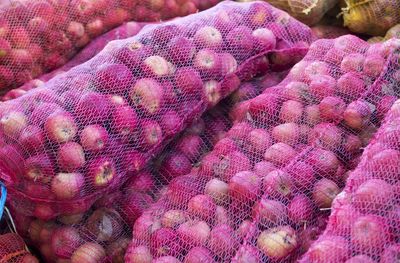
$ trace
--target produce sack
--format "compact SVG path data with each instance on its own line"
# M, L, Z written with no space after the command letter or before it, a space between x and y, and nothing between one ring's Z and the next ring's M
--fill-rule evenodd
M337 38L343 35L349 34L351 32L345 28L336 26L324 25L317 25L311 28L316 37L320 39L330 39Z
M212 147L225 133L231 126L231 122L228 118L228 113L234 104L257 95L264 89L276 84L283 78L283 74L269 74L259 79L243 84L234 93L193 123L177 138L154 160L142 171L136 176L130 179L118 190L97 200L91 209L85 213L58 216L55 220L45 221L32 217L28 217L17 210L22 207L10 201L17 229L30 244L38 249L46 262L58 262L64 260L82 260L83 255L87 254L90 260L101 260L97 257L103 258L105 262L123 263L126 249L131 240L132 226L135 221L162 193L166 184L172 179L186 173L192 169L196 169L198 161L204 153L209 151Z
M162 181L158 180L158 173L166 173L153 163L146 168L116 191L98 200L88 212L71 215L62 215L53 220L45 221L31 217L27 217L14 209L15 214L20 216L16 222L19 229L29 241L32 246L38 249L46 262L57 262L61 260L69 260L73 263L77 263L83 260L91 260L91 262L104 262L123 263L126 249L132 237L131 235L133 222L152 204L162 188ZM183 164L181 169L185 170L188 164L190 170L195 161L195 155L185 155L179 150L181 143L190 140L199 142L197 149L199 155L208 148L211 141L203 141L203 137L210 140L229 127L228 120L222 116L224 111L220 111L215 115L210 113L205 115L194 124L189 127L187 132L176 140L172 146L168 147L160 156L167 155L168 151L172 151L178 155Z
M0 184L1 191L0 192L0 262L14 262L21 263L25 262L36 263L40 262L32 255L30 253L21 237L16 233L15 225L14 225L8 209L5 208L5 204L7 196L7 191L3 184Z
M374 36L376 37L372 37L367 40L368 43L377 43L385 40L384 39L384 38L380 36Z
M40 263L36 257L29 253L22 238L14 233L8 233L0 235L0 261L10 263Z
M386 32L385 39L386 40L393 38L397 38L400 39L400 24L398 24L392 27Z
M74 67L87 61L93 57L103 49L110 41L120 39L124 39L136 35L146 23L131 22L127 22L116 28L98 37L91 42L83 49L69 61L61 67L32 80L17 88L11 90L2 96L0 100L3 101L14 99L23 95L29 90L37 87L42 85L46 82L52 78L57 75L65 72Z
M388 1L384 0L345 0L346 7L342 8L344 22L344 26L349 28L352 32L367 34L375 36L384 36L387 30L391 27L400 22L400 0L394 0Z
M147 26L135 37L110 43L105 49L92 59L49 81L43 87L32 90L23 96L0 105L0 117L1 143L0 156L1 178L7 185L13 200L20 202L27 214L46 220L54 218L60 214L72 214L85 211L99 198L117 189L127 180L143 168L149 159L159 153L168 142L208 108L214 106L223 98L235 91L242 80L247 80L266 70L283 70L302 57L313 37L309 28L282 12L263 2L240 4L227 2L207 11L160 25Z
M400 24L397 24L389 29L386 33L384 37L380 36L377 36L369 38L368 41L370 43L374 43L383 41L388 40L392 38L400 38Z
M18 231L28 240L31 246L37 248L43 258L47 262L57 262L68 259L72 262L80 262L85 259L94 262L123 262L124 255L131 238L131 227L135 219L140 216L145 209L151 205L158 192L161 182L157 182L156 177L157 169L151 169L155 165L150 163L149 167L127 182L117 191L97 200L91 209L84 213L68 215L62 215L53 220L44 221L33 217L27 217L21 210L22 206L10 200L10 206L14 215ZM187 129L196 130L203 138L205 133L209 134L207 138L211 139L212 132L211 127L219 128L218 133L227 128L227 124L221 127L220 119L215 119L210 115L206 115ZM177 140L186 140L192 133L188 132ZM203 125L201 130L197 128L201 119ZM205 150L207 145L201 144L201 150ZM182 156L188 162L188 156ZM207 120L207 127L204 125ZM175 149L172 147L167 150Z
M132 238L131 234L133 222L152 204L162 188L162 181L158 179L158 173L163 173L152 164L126 183L118 190L98 200L88 212L79 214L58 216L56 220L44 221L34 218L22 221L19 227L26 233L26 237L34 247L38 248L46 262L57 262L61 260L69 260L73 263L77 263L83 260L90 260L94 262L104 262L123 263L126 249ZM197 149L199 155L208 148L210 142L202 141L206 133L209 140L218 134L213 130L220 132L229 128L226 119L222 119L224 111L220 111L218 117L207 114L192 126L188 128L189 131L175 141L174 145L165 150L162 155L166 155L168 150L178 154L183 163L188 165L190 170L195 157L185 155L179 151L177 145L190 139L194 142L197 138L199 143ZM187 168L183 164L182 169ZM49 234L43 236L44 232ZM201 125L202 129L198 129Z
M193 262L200 258L202 262L293 262L306 252L311 243L325 228L332 202L346 182L348 171L356 166L363 149L370 140L388 108L398 93L395 89L398 83L388 81L389 64L396 42L390 42L371 45L354 36L347 35L331 40L318 40L312 44L306 57L292 68L286 78L276 86L265 90L261 95L235 105L230 114L235 123L223 138L218 141L211 152L202 157L198 168L185 175L174 178L160 196L159 200L147 209L134 223L132 233L133 238L125 255L125 262L136 262L140 259L146 262Z
M337 4L339 0L265 0L269 3L278 8L286 11L294 17L299 20L308 25L314 25L320 21L326 12L327 12Z
M362 154L359 165L349 174L344 190L333 202L332 211L326 229L320 237L313 243L301 262L324 262L328 258L333 262L379 262L383 263L396 262L400 254L399 236L400 232L400 205L399 201L400 171L399 130L398 126L400 113L400 100L396 100L390 109L395 97L383 97L381 101L382 108L389 109L382 125ZM398 51L392 58L392 63L388 66L387 75L381 80L392 86L398 88L399 84L399 55ZM382 91L377 86L376 92ZM398 90L396 95L398 99Z
M118 26L127 21L156 21L167 20L174 17L185 16L208 8L218 3L220 0L198 0L178 1L174 0L158 1L148 0L144 1L134 0L73 0L69 1L59 0L37 0L33 1L23 0L21 1L6 1L5 5L0 5L0 92L20 86L28 81L63 65L94 38L111 29Z

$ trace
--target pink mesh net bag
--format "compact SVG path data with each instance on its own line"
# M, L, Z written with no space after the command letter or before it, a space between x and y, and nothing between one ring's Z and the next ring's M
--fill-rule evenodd
M6 196L7 198L7 192L3 184L1 184L0 203L0 262L21 263L25 262L28 263L38 263L39 261L33 256L25 245L23 240L16 232L15 224L12 219L9 210L5 206Z
M125 255L125 262L195 262L200 258L202 262L293 262L307 251L311 243L325 228L332 202L346 182L348 171L356 166L363 147L367 145L381 121L387 108L379 102L386 99L388 105L396 92L396 83L387 79L396 42L371 45L356 37L348 35L332 40L321 40L314 42L305 58L291 69L288 77L276 86L265 90L263 94L234 106L230 114L235 124L215 146L211 152L202 157L198 168L185 175L173 179L158 200L134 222L132 234L133 238Z
M25 244L21 237L16 234L12 233L8 233L0 235L0 261L10 263L39 263L38 259L29 253L26 249Z
M63 260L69 260L73 262L78 262L83 259L117 263L124 262L124 254L131 239L132 225L163 191L166 183L173 178L186 173L192 169L196 169L196 164L200 157L212 147L224 134L231 127L231 121L227 118L227 114L234 104L240 101L254 97L264 89L280 82L284 74L277 73L267 75L258 80L241 85L237 91L195 122L157 157L152 164L126 183L118 190L98 200L89 212L59 216L56 220L44 221L33 217L29 217L17 211L22 208L12 206L18 231L29 240L31 245L37 248L47 262L59 262Z
M40 75L63 65L83 47L87 45L93 38L127 21L156 21L165 20L175 17L188 15L210 7L216 4L220 0L206 0L200 1L194 0L186 1L164 0L160 1L148 0L144 1L130 0L75 0L69 1L59 0L11 1L4 1L5 5L0 5L0 92L8 89L17 87Z
M26 216L15 211L14 214L19 215L17 223L19 230L24 233L30 244L38 249L46 262L57 262L65 260L76 263L86 259L93 262L124 262L124 255L131 238L131 225L153 201L162 182L156 180L156 173L161 171L157 169L146 169L140 173L117 191L97 201L91 210L85 213L57 217L57 220L44 221ZM211 134L216 134L214 120L221 130L220 120L214 119L210 115L206 115L200 120L208 121L208 125L199 133L202 137L207 133L207 138L211 139ZM179 140L186 140L195 133L188 132ZM199 146L202 151L207 149L208 145L204 143ZM178 151L174 146L168 150ZM194 130L198 125L189 128ZM221 127L227 129L227 125ZM184 155L184 158L191 158Z
M30 245L37 248L46 262L57 262L65 260L76 263L88 260L92 262L105 262L122 263L126 249L131 239L131 227L133 223L152 202L161 186L162 181L157 181L156 173L165 171L149 168L141 172L116 191L107 195L96 201L92 208L88 212L68 215L60 215L56 219L45 221L32 217L27 217L22 207L11 202L12 211L15 217L15 221L19 232L28 240ZM206 138L210 140L220 132L227 129L227 120L223 119L221 110L219 116L205 115L189 128L187 132L177 141L161 155L167 155L168 151L178 152L178 145L189 138ZM209 147L204 140L198 146L198 151L204 151ZM193 160L194 156L181 155L186 161ZM188 163L190 169L192 163ZM223 122L221 127L221 119Z
M387 97L387 90L382 90L379 86L374 88L373 94L380 94L374 100L379 103L377 109L383 109L382 114L387 113L383 123L360 158L360 163L349 175L343 192L337 196L333 203L332 210L326 229L320 237L313 244L300 262L325 262L328 257L330 262L379 262L383 263L396 262L400 259L400 249L399 236L400 230L399 189L400 183L399 170L400 156L398 140L398 123L400 111L398 98L399 72L399 55L398 50L393 56L386 75L381 81L395 90L395 94Z
M115 263L122 262L125 251L130 239L128 227L118 211L111 207L100 205L84 213L65 216L60 216L55 220L43 221L39 219L26 216L13 209L12 210L18 230L30 246L31 248L35 248L41 256L41 262L72 262L76 263L81 262L111 262Z
M312 39L310 29L278 10L262 2L240 4L227 2L207 11L161 25L147 26L135 37L114 42L91 60L47 82L43 87L30 91L20 98L3 103L0 107L1 150L0 155L1 178L6 182L13 201L22 207L27 214L46 220L54 218L61 213L72 214L85 211L99 198L119 188L128 178L133 176L179 132L206 110L237 89L242 80L247 80L266 70L277 70L288 67L302 57Z
M128 22L100 36L95 39L63 66L39 77L31 80L20 87L9 91L0 99L1 101L5 101L17 98L25 94L29 90L41 86L46 82L52 78L57 75L65 72L74 67L87 61L93 57L97 54L111 41L119 39L124 39L136 35L146 23Z
M310 49L311 57L323 55L321 60L330 64L330 74L337 79L335 95L344 100L343 109L335 112L340 119L332 120L328 123L311 125L311 131L307 136L307 145L289 160L278 173L274 171L264 178L264 191L262 199L253 208L253 221L244 243L236 255L235 262L260 262L256 260L272 260L278 262L294 261L307 250L307 256L300 262L344 262L342 241L334 237L309 248L311 244L325 228L327 217L331 209L332 202L344 184L349 182L349 172L358 164L363 145L367 145L376 128L380 126L385 113L399 94L396 88L397 80L392 76L399 68L392 63L398 58L396 47L400 44L395 41L365 46L365 42L353 39L342 54L337 49L349 35L328 42L318 41ZM349 72L357 72L363 81L364 88L356 92L354 80L350 90L343 91L343 81ZM320 121L326 121L329 116L325 114L326 99L331 97L324 97L318 105ZM375 62L378 57L384 58L385 62L372 74L371 60ZM348 65L346 59L356 55L363 54L364 60L362 65L354 59ZM309 81L308 88L302 89L301 96L308 99L313 84ZM347 215L342 214L336 225L340 227L348 222ZM319 55L311 50L320 47ZM303 74L307 75L307 67L300 67L304 69ZM279 125L271 130L272 136ZM287 94L287 84L283 94ZM295 145L287 143L296 150ZM339 104L335 104L336 109L340 108ZM268 183L265 189L265 179ZM284 109L285 101L280 112Z

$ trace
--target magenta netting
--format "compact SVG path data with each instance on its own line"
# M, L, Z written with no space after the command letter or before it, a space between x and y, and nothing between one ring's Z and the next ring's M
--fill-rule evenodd
M333 200L345 184L350 170L355 168L363 148L368 144L388 109L398 93L396 89L397 79L388 78L393 71L389 66L398 42L393 41L371 45L353 36L347 35L333 40L320 40L312 44L306 57L292 68L287 78L275 87L265 90L261 95L236 105L229 115L236 121L224 138L220 139L211 151L200 160L198 168L185 175L174 178L155 203L138 218L133 225L132 240L125 255L125 262L200 262L240 262L293 262L307 251L312 243L325 228Z
M44 221L28 217L13 210L18 229L31 243L31 245L37 248L46 262L58 262L62 260L71 260L71 262L81 262L87 258L95 262L123 262L124 253L131 239L131 227L134 221L141 215L142 211L152 203L162 182L156 180L156 173L166 173L162 170L149 168L144 170L117 191L104 197L96 202L91 210L85 213L60 216L55 220ZM172 151L177 152L179 142L188 138L211 139L218 134L213 130L217 128L219 133L228 128L226 120L221 124L222 110L219 116L206 115L199 120L202 124L198 130L198 123L187 129L195 132L187 132L175 143L175 147L168 148L165 152ZM198 150L206 150L207 144L203 141L198 145ZM180 154L181 158L188 162L194 157ZM186 163L190 169L192 163Z
M273 73L251 82L242 84L237 91L195 122L178 138L159 155L149 167L130 180L117 191L98 200L89 212L65 216L60 216L55 220L45 222L18 212L18 207L12 206L17 226L21 234L29 240L33 246L39 249L46 262L57 262L61 260L70 258L77 262L82 259L82 253L90 254L89 258L100 261L99 257L105 257L104 261L113 263L124 262L123 258L127 247L132 238L131 233L131 228L135 221L142 213L163 192L163 188L168 181L196 168L198 159L213 146L225 133L231 126L231 121L227 119L228 113L234 104L255 96L263 90L280 82L283 77L282 73Z
M400 79L399 50L397 50L388 66L387 74L381 79L384 89L378 86L374 87L368 99L378 103L377 110L384 110L380 113L382 118L384 113L388 111L383 123L363 153L358 166L350 172L343 192L334 200L327 227L323 234L314 243L300 262L325 262L328 257L330 262L363 263L378 262L383 263L398 262L400 258L400 178L399 117L400 101L398 100ZM370 98L377 93L378 97Z
M31 254L24 241L16 232L16 227L11 217L9 210L2 207L2 215L0 219L0 262L15 263L39 263L36 257ZM1 195L6 193L2 190L0 195L4 200L4 196Z
M208 8L218 3L220 0L190 0L186 1L178 0L148 0L144 1L132 0L47 0L23 1L6 0L4 5L0 5L0 93L7 89L15 88L49 71L65 64L73 55L97 36L127 21L156 21L167 20L174 17L189 15Z
M31 254L27 250L24 242L22 238L16 234L12 233L8 233L0 235L0 262L15 263L39 263L38 259Z
M303 56L312 38L310 29L290 17L285 13L262 2L239 4L227 2L207 11L160 25L146 26L136 37L113 42L91 60L47 82L43 87L32 90L20 98L3 103L0 107L1 148L0 153L1 178L6 182L13 202L24 208L25 213L46 220L54 218L60 214L72 214L86 211L99 198L112 192L143 168L148 160L159 152L172 138L206 110L237 89L241 81L251 79L260 72L287 68Z
M128 22L98 37L91 42L81 51L63 66L39 77L31 80L20 87L13 89L9 91L1 97L0 101L5 101L17 98L25 94L29 90L41 86L56 75L64 73L70 69L89 60L97 54L111 41L120 39L124 39L136 35L146 23Z

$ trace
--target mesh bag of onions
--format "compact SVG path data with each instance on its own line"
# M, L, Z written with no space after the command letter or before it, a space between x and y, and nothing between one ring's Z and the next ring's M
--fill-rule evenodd
M40 75L65 64L78 50L86 45L94 38L126 21L158 21L180 16L185 16L210 7L217 4L220 0L191 0L185 1L177 0L147 0L143 1L133 0L39 0L31 1L25 0L19 1L5 0L8 4L0 5L0 92L7 89L15 88Z
M21 237L16 234L12 233L8 233L0 235L0 262L15 263L39 263L38 259L29 253L26 249L25 243Z
M206 110L237 89L241 81L250 79L260 72L284 69L303 57L312 38L311 30L285 13L263 2L241 4L227 2L203 12L160 25L147 26L135 37L113 42L91 60L47 82L43 87L31 90L23 96L0 105L0 121L1 141L0 156L1 178L7 185L12 201L20 204L24 213L45 220L53 219L60 214L73 214L86 211L99 198L112 192L143 168L149 159L158 153L172 138Z
M93 57L103 49L109 42L113 40L124 39L136 35L146 23L128 22L98 37L92 41L76 55L69 61L64 65L59 68L52 71L48 73L42 75L35 79L33 79L21 86L17 88L11 90L4 94L0 100L5 101L19 97L26 93L29 90L37 87L42 85L46 82L52 78L57 75L65 72L74 67L87 61Z
M124 262L124 255L131 238L131 225L153 201L162 185L156 179L157 173L164 173L161 169L146 168L135 177L130 180L118 190L98 200L88 212L61 216L54 220L44 221L34 218L30 218L18 212L21 206L11 206L16 217L17 229L29 240L31 245L38 249L46 262L57 262L61 260L69 260L74 263L92 260L88 262L111 262L115 263ZM228 129L228 121L222 117L223 111L219 111L217 117L210 113L204 116L186 130L188 131L160 156L167 155L168 151L178 152L180 142L190 140L198 142L196 149L199 155L209 147L212 139L220 133ZM183 171L195 163L195 155L180 155ZM156 167L152 165L148 167Z
M352 31L358 33L363 33L378 36L376 35L384 36L387 30L396 24L400 22L400 0L392 0L388 1L384 0L346 0L345 5L342 9L344 22L344 26L348 27Z
M17 212L20 205L13 206L13 213L18 230L30 241L30 245L36 247L46 261L51 262L73 257L80 259L79 252L100 250L97 255L105 256L108 261L116 263L123 261L126 248L131 239L131 233L130 226L152 202L156 194L167 180L156 180L154 175L162 174L156 178L170 178L183 174L178 170L162 169L158 168L153 170L148 169L140 173L133 179L121 187L120 191L116 192L97 201L93 208L85 214L81 213L67 216L60 216L55 220L44 222ZM173 145L168 147L156 162L164 162L163 167L175 159L181 160L184 165L180 171L186 172L197 160L202 152L207 151L214 142L218 140L228 128L230 123L226 118L228 109L235 103L253 97L259 93L261 86L263 89L278 83L282 78L278 72L262 77L259 84L251 83L244 84L218 107L214 108L211 112L194 123ZM73 66L89 59L97 53L111 40L125 38L135 34L143 25L135 22L129 22L97 38L85 48L73 59L56 71L46 74L40 78L41 85L49 78L57 74L63 73ZM33 81L17 89L11 90L4 98L10 99L14 96L23 96L17 91L32 89ZM187 141L189 147L193 146L195 149L181 148ZM88 241L91 245L85 245ZM63 250L58 246L64 246ZM81 245L85 246L78 250Z
M356 167L363 148L368 144L388 109L396 97L398 80L390 78L393 69L391 65L397 43L393 41L371 45L353 36L348 35L332 40L318 40L312 44L306 57L291 69L288 76L277 86L267 89L259 96L235 105L229 113L235 125L217 142L212 151L201 158L198 168L185 175L174 178L154 203L134 222L131 242L125 255L126 262L293 262L306 252L314 239L325 229L332 202L345 183L350 170Z
M98 37L91 42L81 51L63 66L60 69L65 72L74 67L87 61L96 55L110 42L114 40L125 39L137 35L144 26L148 24L144 22L127 22L116 28Z
M399 201L400 173L399 128L400 101L393 96L381 97L381 104L382 113L388 111L383 123L362 155L358 166L350 172L343 192L334 200L330 217L326 229L320 237L313 244L300 262L326 262L326 258L330 258L330 262L345 262L349 263L362 262L378 262L382 263L397 262L400 257L400 205ZM389 85L398 89L399 85L399 58L398 50L390 66L386 77L382 81ZM377 86L377 92L382 91Z
M90 259L92 263L102 261L116 263L123 262L126 249L132 238L131 233L131 228L137 218L163 193L165 184L173 178L187 173L196 168L196 164L200 157L212 147L225 133L231 126L231 121L227 118L228 113L235 104L255 96L265 89L280 82L284 74L275 73L264 76L258 80L242 84L237 91L188 127L185 132L181 135L159 155L154 162L136 176L132 178L118 190L96 201L92 209L85 213L59 216L56 220L43 221L20 213L21 206L15 206L11 201L11 206L18 231L38 249L46 262L59 262L63 260L71 260L72 263Z

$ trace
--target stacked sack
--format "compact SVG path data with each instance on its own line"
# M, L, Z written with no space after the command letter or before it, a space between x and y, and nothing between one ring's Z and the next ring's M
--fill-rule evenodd
M277 7L290 13L294 17L307 24L308 25L314 25L318 23L327 12L335 6L338 2L338 0L308 0L304 1L298 0L268 0L266 1Z
M363 148L368 144L377 127L379 127L388 109L399 94L397 78L391 78L398 68L393 67L399 42L393 41L382 44L368 45L359 39L347 35L334 40L322 40L314 43L305 59L312 59L307 63L298 62L289 75L290 82L283 82L282 90L269 90L264 99L278 99L278 111L271 107L261 110L258 101L254 98L248 106L252 123L255 115L263 117L261 122L258 118L255 123L262 123L270 116L276 116L271 124L267 125L272 136L280 145L275 152L265 151L264 158L280 168L264 176L261 185L261 198L252 209L253 221L244 242L235 257L236 262L258 262L268 260L279 262L293 261L306 252L311 255L310 245L326 227L326 220L331 210L332 202L348 179L350 171L356 166ZM305 257L302 262L343 262L343 258L335 258L338 241L332 239L329 243L316 245L315 257ZM318 86L318 82L323 79L323 86ZM336 84L326 81L336 79ZM345 221L349 218L344 215L341 219ZM300 86L293 88L293 83ZM286 117L295 118L288 121ZM298 126L293 125L293 119ZM342 221L336 224L342 226Z
M384 39L387 40L393 38L400 38L400 24L398 24L392 27L387 31Z
M399 130L398 126L399 110L399 100L395 101L399 93L398 87L400 82L399 55L398 50L393 55L387 67L386 74L379 84L383 85L374 87L373 92L368 100L372 99L380 103L376 109L383 109L382 113L388 111L382 125L362 155L358 166L349 174L344 191L335 199L326 229L321 237L313 243L301 262L326 262L327 257L333 262L344 262L348 263L363 262L378 262L382 263L397 262L400 255L399 235L400 231L400 206L399 199L400 173Z
M338 0L278 0L263 0L280 9L285 11L295 18L304 23L311 26L317 24L329 10L333 8L338 2ZM236 0L239 2L249 2L253 0Z
M350 31L344 28L336 26L322 25L317 25L313 27L312 26L312 30L315 35L318 39L330 39L337 38L339 37L350 33Z
M400 38L400 24L397 24L389 29L386 33L384 37L380 36L373 37L368 40L368 42L379 42L391 39L392 38Z
M114 43L89 61L53 79L40 88L30 91L18 99L3 103L0 107L1 145L0 155L1 177L7 184L10 194L10 204L22 225L27 227L31 216L43 223L46 227L40 227L40 239L48 241L58 224L80 224L93 216L92 204L120 189L124 182L138 178L138 174L147 164L149 159L160 152L171 139L206 110L237 89L241 81L251 79L261 72L286 69L303 56L312 38L310 29L291 18L286 14L262 2L243 5L225 3L205 12L165 24L146 27L138 36ZM100 246L116 241L113 234L104 234L110 239L98 238L96 230L85 229L83 235L90 245L102 257ZM107 231L119 220L116 213L102 210L90 222ZM51 251L48 242L40 251L51 260ZM71 257L74 249L60 252L64 259ZM126 233L123 226L115 233ZM121 234L116 235L122 238L128 237Z
M5 205L7 194L6 188L1 183L0 186L1 190L0 197L0 262L25 263L38 263L37 258L32 255L26 246L24 241L16 232L15 225L12 219L8 209L5 208Z
M343 6L342 11L344 22L344 26L348 27L353 32L367 34L375 36L383 36L388 29L400 22L400 16L399 12L400 4L400 0L389 0L391 1L381 0L368 1L360 0L346 0Z
M0 92L11 88L15 88L47 72L63 65L83 47L87 45L91 40L105 32L127 21L156 21L165 20L175 17L189 15L208 8L218 3L220 0L208 0L202 1L192 0L188 1L170 0L165 1L109 0L74 0L70 1L56 0L25 1L10 1L9 5L0 5Z
M228 112L234 103L256 96L262 90L280 82L280 74L266 75L258 81L243 84L238 90L187 128L184 133L162 152L153 164L123 185L120 189L98 200L90 211L73 215L59 216L56 220L46 221L28 217L13 210L18 230L27 238L34 247L38 248L47 262L60 261L69 259L73 262L82 262L82 260L98 260L103 259L110 262L123 262L125 251L131 239L131 227L135 221L154 201L163 192L163 188L167 181L191 170L202 154L210 149L224 134L230 128L231 123L226 117Z
M388 67L397 44L393 41L371 45L353 36L348 35L332 40L320 40L313 43L306 57L291 69L287 78L275 87L267 89L261 95L236 105L230 115L235 122L224 138L219 140L212 151L202 158L199 169L173 179L155 204L145 211L133 225L132 240L125 256L125 262L196 262L200 259L204 262L284 262L296 260L307 251L311 243L325 228L332 202L346 182L348 171L356 166L363 147L367 145L397 94L395 88L398 83L387 80L392 70Z
M118 190L98 200L88 212L61 216L54 220L45 221L27 217L11 207L14 213L18 230L22 233L32 246L37 248L46 262L59 262L65 260L75 263L82 262L123 262L125 251L131 239L131 225L141 215L142 211L152 204L161 182L157 182L155 174L158 170L146 169L126 183ZM210 122L201 132L202 137L206 132L209 136L213 131L215 124L219 123L219 119L207 115L203 118ZM193 134L187 132L183 140ZM195 129L194 125L188 129Z
M129 177L142 169L148 159L160 151L174 135L183 130L185 126L219 101L237 89L241 80L250 79L260 70L287 67L301 56L311 38L310 30L284 13L263 3L255 3L244 5L225 3L205 12L158 26L148 26L136 37L116 42L91 60L48 82L41 88L33 90L18 99L3 103L0 108L2 138L1 158L2 178L7 184L14 201L28 208L26 213L42 219L51 219L62 213L75 213L87 210L93 202L104 194L118 188ZM272 57L269 61L264 57L266 53ZM237 28L228 31L233 25ZM208 19L213 14L214 20Z
M0 235L0 262L21 263L39 263L38 259L29 253L26 248L25 244L21 237L16 234L12 233L8 233Z
M1 101L5 101L17 98L25 94L29 90L41 86L46 82L55 76L63 73L74 67L87 61L93 57L97 54L110 42L114 40L128 38L136 35L146 23L128 22L98 37L91 42L75 56L63 66L39 77L31 80L20 87L11 90L2 96Z

